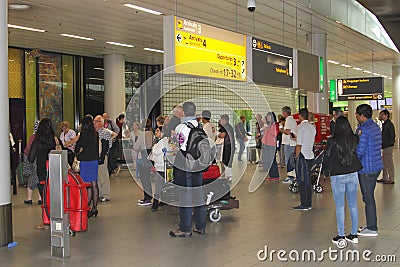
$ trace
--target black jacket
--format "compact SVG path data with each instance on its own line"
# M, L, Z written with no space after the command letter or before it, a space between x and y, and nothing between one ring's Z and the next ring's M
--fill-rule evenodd
M361 170L363 167L355 152L352 156L352 163L349 167L341 164L337 149L335 143L332 138L329 138L327 144L324 156L323 163L323 172L324 176L332 176L345 174L349 174Z
M385 121L382 126L382 149L394 146L396 134L395 136L395 128L392 122L389 119Z

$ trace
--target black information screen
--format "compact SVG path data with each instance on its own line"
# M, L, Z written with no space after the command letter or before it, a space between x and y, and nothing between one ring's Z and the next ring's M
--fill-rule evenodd
M259 39L253 37L252 42L253 82L277 86L292 87L293 85L293 49L283 46Z
M383 99L383 93L384 89L383 82L383 77L369 77L367 78L355 78L337 79L337 92L339 101L356 100L379 100Z

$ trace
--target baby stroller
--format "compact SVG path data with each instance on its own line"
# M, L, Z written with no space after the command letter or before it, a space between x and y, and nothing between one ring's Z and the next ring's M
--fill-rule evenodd
M315 158L311 168L310 181L312 185L312 189L316 192L318 193L322 193L323 191L323 187L320 183L320 181L322 170L322 164L324 155L324 151L325 143L318 143L314 146L314 150ZM298 183L294 176L291 177L295 178L293 180L289 186L289 191L290 191L294 193L298 193L299 192Z

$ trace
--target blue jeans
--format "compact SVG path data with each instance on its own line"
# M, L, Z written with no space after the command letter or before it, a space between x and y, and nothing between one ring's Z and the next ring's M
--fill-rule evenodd
M352 225L350 234L356 235L358 228L358 210L357 203L358 183L358 179L357 172L353 173L331 176L331 185L335 203L336 207L336 214L338 234L340 236L345 236L345 228L344 224L345 220L345 197L346 195L348 205L349 207Z
M363 174L358 174L359 181L364 203L365 203L365 209L367 228L373 231L377 231L377 224L376 205L374 197L374 192L376 184L377 179L381 171L371 173Z
M283 145L284 149L285 161L286 166L287 164L291 154L294 152L295 146Z
M181 186L179 189L179 216L180 218L179 229L184 232L192 232L192 210L193 212L193 217L196 223L196 228L200 230L204 230L206 226L206 221L205 198L204 193L202 189L202 173L196 172L198 173L187 172L183 171L178 168L174 168L174 178L179 178L176 176L180 176L181 180L186 176L186 186ZM203 204L192 208L192 202L199 203ZM198 187L194 191L193 187Z
M242 159L242 157L245 147L244 139L237 139L237 140L239 144L238 160L241 161Z

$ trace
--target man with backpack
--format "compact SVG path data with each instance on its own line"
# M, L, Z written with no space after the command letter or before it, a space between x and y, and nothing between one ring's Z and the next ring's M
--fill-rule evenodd
M169 234L173 237L191 237L192 231L200 234L205 234L206 221L205 223L206 213L204 199L204 194L202 188L202 173L210 164L213 158L209 155L210 147L207 136L196 119L196 105L192 102L184 102L183 107L184 117L181 123L175 129L175 137L178 141L180 149L176 157L173 168L174 182L179 187L179 214L180 220L179 227L176 231L171 230ZM192 230L192 209L194 219L196 223Z

